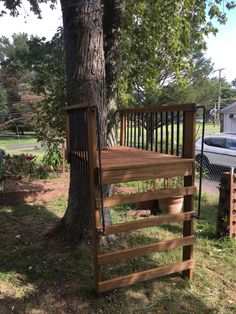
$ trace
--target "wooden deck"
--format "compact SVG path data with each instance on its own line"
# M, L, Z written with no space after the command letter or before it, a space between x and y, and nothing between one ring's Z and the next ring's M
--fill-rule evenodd
M103 183L107 184L139 180L143 180L155 178L167 178L177 176L184 176L193 175L194 159L186 158L165 154L133 148L121 146L106 150L101 152L101 159ZM99 168L99 163L97 160L97 168Z

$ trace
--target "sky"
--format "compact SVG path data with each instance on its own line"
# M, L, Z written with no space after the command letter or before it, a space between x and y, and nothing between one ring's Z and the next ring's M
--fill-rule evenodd
M29 7L26 0L23 0L22 14L16 18L11 17L7 15L0 19L0 36L10 37L14 33L24 32L41 37L45 37L49 39L54 35L58 26L62 26L62 14L59 4L56 9L52 11L47 4L41 4L43 20L38 19L29 11ZM212 60L215 70L223 68L222 75L229 82L236 78L236 9L227 13L228 21L226 25L219 25L219 31L216 36L211 35L206 39L208 50L207 48L206 56ZM219 72L216 72L212 75L217 76ZM2 7L0 4L0 11Z

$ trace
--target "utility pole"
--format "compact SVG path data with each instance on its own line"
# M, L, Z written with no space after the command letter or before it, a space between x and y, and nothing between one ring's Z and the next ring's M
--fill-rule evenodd
M219 76L218 91L218 99L217 114L217 120L216 118L217 122L216 120L218 127L220 124L220 115L221 99L221 73L224 69L225 68L221 68L213 71L215 72L219 72Z

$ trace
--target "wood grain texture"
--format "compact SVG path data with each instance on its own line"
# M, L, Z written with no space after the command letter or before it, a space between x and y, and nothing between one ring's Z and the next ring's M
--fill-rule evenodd
M99 265L101 265L109 263L116 262L139 256L146 255L155 252L159 252L164 251L169 249L173 249L179 247L189 245L193 245L196 241L196 236L188 236L190 237L181 238L177 238L170 240L160 242L151 244L144 245L133 248L118 251L104 254L98 256L98 261Z
M187 187L171 189L165 189L158 191L152 191L148 192L138 193L123 195L118 195L110 197L104 198L103 203L105 207L108 207L118 205L140 202L159 199L163 199L171 197L189 195L194 195L196 191L196 187L192 186L193 187ZM101 207L101 203L100 199L97 199L97 206Z
M195 265L195 261L193 260L190 260L179 263L167 265L152 269L140 272L125 276L114 278L109 280L103 281L98 284L99 293L118 288L126 286L156 278L167 275L182 271L186 269L192 269Z
M197 105L195 104L168 104L164 105L161 105L154 107L137 108L133 108L120 110L120 112L125 113L139 113L164 112L184 111L196 111Z
M150 227L155 226L172 223L183 221L187 221L193 219L194 210L190 212L180 213L175 214L171 214L160 216L158 216L131 221L107 226L106 231L107 235L116 233L127 232L131 231Z

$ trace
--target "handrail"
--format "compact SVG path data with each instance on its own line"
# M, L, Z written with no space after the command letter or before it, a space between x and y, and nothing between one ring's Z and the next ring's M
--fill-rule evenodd
M118 110L121 111L119 112L124 114L131 113L153 113L164 112L183 111L196 111L197 109L197 104L193 103L189 104L165 104L154 107L130 108Z
M91 106L86 102L81 103L77 104L64 107L64 110L68 111L73 110L84 108L93 107Z

